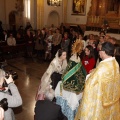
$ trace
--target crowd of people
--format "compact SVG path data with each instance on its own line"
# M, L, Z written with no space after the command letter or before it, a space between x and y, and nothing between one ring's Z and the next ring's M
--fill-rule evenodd
M36 57L45 61L49 60L51 62L48 68L41 78L36 97L35 116L35 120L74 120L67 117L64 113L58 101L55 97L55 92L57 85L60 85L60 94L62 97L62 90L68 91L77 95L83 93L81 99L79 99L80 104L78 109L76 111L75 115L73 116L75 120L94 120L98 119L103 120L120 120L120 108L119 104L120 94L119 96L120 88L120 68L119 70L120 62L120 45L118 44L116 39L106 34L102 30L99 35L100 36L91 34L87 37L83 35L83 33L78 25L75 29L71 27L67 29L62 23L60 27L56 28L52 25L49 29L47 28L39 29L36 31L32 30L32 26L28 23L24 31L22 25L16 33L10 32L8 36L7 31L3 31L1 34L1 41L5 41L8 46L14 46L17 44L26 44L26 53L28 57ZM6 79L8 86L12 93L12 96L8 94L0 92L0 99L4 98L8 98L8 109L5 113L4 119L7 120L5 116L9 116L12 118L8 120L14 120L14 115L9 115L12 111L11 107L16 107L22 104L22 100L17 89L10 76L8 80ZM0 76L1 86L2 86L4 72L1 70ZM1 117L4 110L0 109L1 111Z
M56 57L54 58L41 80L37 94L37 101L45 100L43 99L47 91L48 92L52 91L53 95L55 94L57 84L58 85L60 85L60 93L61 97L63 93L62 89L69 92L77 94L77 95L82 93L80 92L83 92L83 96L80 100L80 105L74 117L74 118L69 118L70 114L67 115L65 114L64 110L62 110L63 114L66 115L66 116L68 120L72 120L75 118L75 120L98 119L108 119L113 120L111 119L119 120L120 118L119 103L119 92L120 72L119 67L120 61L117 59L120 58L120 48L119 44L116 43L116 39L111 37L102 32L101 31L99 36L91 34L90 34L88 39L84 40L85 39L81 36L83 35L77 31L71 30L71 35L70 32L67 36L63 36L63 40L67 40L65 38L69 39L69 44L68 49L64 49L64 48L59 49L57 54L63 49L66 51L63 51L64 59L68 57L68 65L67 63L66 68L62 69L62 72L59 76L59 71L55 69L55 64L53 64L54 59L56 59ZM56 104L60 105L62 109L64 109L65 104L68 104L66 103L60 104L60 98L58 101L56 97ZM64 63L60 64L57 62L57 67L61 68L63 64ZM65 94L69 97L72 94L69 93L69 95ZM53 79L54 73L56 79ZM61 79L62 83L58 84ZM70 52L71 54L64 54L66 53L64 52L68 53ZM49 73L52 74L48 78ZM61 61L59 57L58 61ZM48 72L47 76L45 74ZM36 105L36 110L37 108L37 103ZM66 42L68 43L68 39ZM49 70L51 69L51 73ZM53 72L52 70L53 68L54 70ZM75 48L73 47L76 46ZM77 52L72 52L75 51ZM92 112L91 110L92 107Z
M104 42L108 41L115 45L116 45L116 39L112 37L111 37L103 32L100 32L100 36L91 34L87 36L84 36L84 34L79 25L75 28L73 27L65 27L65 25L63 23L57 28L52 24L50 28L46 28L48 27L42 29L34 30L33 29L30 23L31 22L27 22L25 29L23 29L23 26L20 26L18 30L15 29L11 30L3 30L1 26L0 35L0 42L2 42L6 43L1 45L15 46L21 44L25 44L26 48L25 52L25 56L32 57L43 58L44 61L51 61L54 57L58 49L65 49L68 55L68 59L70 57L71 53L71 48L73 43L78 39L82 40L83 44L84 44L83 51L84 51L86 46L90 44L93 48L94 50L94 54L95 62L98 58L98 54L99 46ZM80 57L84 57L83 53L82 53Z
M73 118L70 118L70 114L65 114L64 107L62 106L66 106L67 102L66 102L61 105L60 99L63 103L63 100L56 97L52 102L56 102L53 104L61 106L61 110L66 117L62 119L74 120L72 119L79 120L93 119L91 120L100 119L120 120L119 100L120 96L119 93L120 71L119 67L120 61L118 60L120 57L120 47L117 43L116 39L109 36L103 32L102 33L101 31L99 36L91 34L89 36L85 41L84 39L85 37L78 31L71 29L70 28L70 32L66 34L66 32L64 33L63 38L61 41L61 47L62 48L58 49L57 55L58 55L60 51L65 50L61 55L64 56L64 60L62 60L60 55L57 60L56 56L50 64L48 68L42 78L38 89L36 98L37 102L43 100L47 100L43 98L46 96L46 92L48 93L52 91L52 93L55 97L56 88L59 84L60 91L59 89L59 93L61 97L63 93L63 89L65 91L69 91L68 98L71 94L70 93L74 93L77 95L83 93L81 98L79 107ZM65 58L68 63L62 68ZM69 47L63 47L62 42L63 42ZM38 109L37 103L36 105L35 112L37 108ZM38 111L34 113L39 114L39 111ZM57 67L59 67L60 71L58 71ZM58 61L54 63L55 59ZM55 63L57 63L56 68L55 67ZM42 118L46 120L49 118ZM61 69L63 73L60 73ZM74 102L74 98L72 98L73 100ZM37 119L39 118L37 115ZM73 47L76 46L75 48ZM77 52L72 52L75 51ZM36 114L35 116L36 119Z

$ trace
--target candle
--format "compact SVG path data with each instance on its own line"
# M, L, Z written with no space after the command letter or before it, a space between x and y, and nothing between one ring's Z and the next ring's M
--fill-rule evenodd
M97 22L95 23L99 23L99 16L97 16Z
M93 24L93 17L92 15L91 21Z
M93 23L95 23L95 19L93 15Z
M94 23L98 22L96 20L96 15L94 18Z

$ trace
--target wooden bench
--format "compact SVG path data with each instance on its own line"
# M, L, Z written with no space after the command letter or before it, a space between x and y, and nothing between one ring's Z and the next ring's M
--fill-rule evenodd
M26 49L26 45L24 44L20 44L15 46L11 46L5 45L6 46L1 46L1 50L3 54L4 55L9 54L12 58L14 54L16 54L25 53Z

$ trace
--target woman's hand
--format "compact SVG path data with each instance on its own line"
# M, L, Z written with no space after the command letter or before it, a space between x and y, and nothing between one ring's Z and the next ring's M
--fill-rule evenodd
M4 111L2 107L0 107L0 120L3 120L4 116Z
M89 74L93 72L95 69L93 69L89 71Z
M5 79L8 85L9 84L13 82L12 74L11 76L10 74L8 79L5 78Z

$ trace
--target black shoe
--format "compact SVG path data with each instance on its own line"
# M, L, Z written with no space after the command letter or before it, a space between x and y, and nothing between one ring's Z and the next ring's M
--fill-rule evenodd
M56 103L56 98L54 97L52 101L52 102Z

